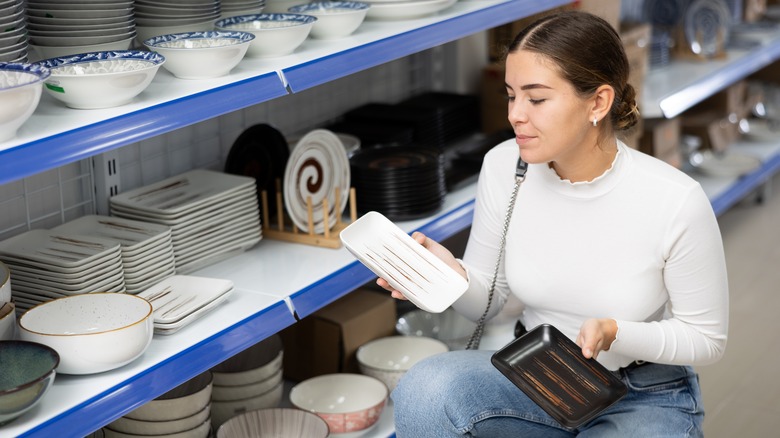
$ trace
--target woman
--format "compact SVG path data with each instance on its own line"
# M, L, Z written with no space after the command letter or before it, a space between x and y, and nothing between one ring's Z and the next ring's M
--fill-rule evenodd
M616 138L616 133L634 126L638 119L634 89L627 82L629 66L618 35L605 20L583 12L565 12L540 19L519 34L507 50L505 79L508 98L508 117L516 137L497 146L486 155L478 184L473 225L462 264L444 247L417 232L413 237L469 280L469 290L452 306L465 316L477 321L485 310L506 211L514 183L515 165L519 156L529 164L526 178L518 192L488 318L497 314L512 293L526 306L519 320L529 329L545 322L556 327L581 346L583 355L597 360L627 383L629 394L577 429L563 428L490 364L491 351L471 350L450 352L421 361L406 374L392 395L398 438L469 436L492 437L551 437L702 436L703 411L697 376L691 367L713 363L723 356L727 338L728 294L725 260L718 225L709 202L698 183L671 166L630 148ZM384 278L377 284L391 290ZM403 298L399 291L391 291L395 298Z

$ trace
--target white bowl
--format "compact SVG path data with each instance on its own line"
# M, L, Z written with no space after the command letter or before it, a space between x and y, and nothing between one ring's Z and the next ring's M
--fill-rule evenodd
M242 60L251 42L256 37L252 34L245 32L232 32L208 31L206 32L182 33L157 36L143 41L146 47L163 55L166 59L163 67L177 77L187 79L202 79L218 77L226 75Z
M163 435L184 432L196 428L206 421L210 419L210 403L198 412L188 417L178 419L163 421L151 421L134 419L126 417L121 417L108 424L106 427L112 431L128 434L145 435Z
M154 52L127 50L129 51L94 52L44 60L39 63L51 70L51 75L45 83L47 92L53 97L65 103L68 107L82 109L93 109L114 107L126 104L146 89L165 60L164 56Z
M12 302L0 302L0 341L7 340L14 340L16 337L16 315L15 304Z
M103 435L104 438L209 438L211 429L211 421L208 419L192 429L180 432L169 434L150 435L125 433L116 431L106 427L102 429Z
M213 382L213 375L207 371L194 377L162 395L142 405L124 416L130 419L153 422L158 421L174 421L191 417L197 414L210 405Z
M58 298L33 307L24 313L19 320L20 339L45 344L57 351L61 359L57 371L63 374L91 374L115 369L131 362L143 354L151 342L153 330L152 305L142 298L132 295L116 293L91 293Z
M243 31L252 33L257 37L252 42L247 53L249 56L264 57L273 57L282 56L293 53L307 38L313 26L318 19L314 16L298 14L264 14L242 15L217 20L214 25L217 30L230 31Z
M297 5L289 8L288 12L310 15L317 17L317 21L312 28L311 35L313 38L324 39L329 39L342 38L350 35L356 31L363 22L371 5L369 3L350 1L319 1L306 4Z
M458 313L454 309L450 308L440 313L432 313L417 309L410 311L399 317L396 323L396 331L400 334L406 336L422 336L437 339L446 343L451 350L457 350L464 349L475 329L477 324Z
M235 416L245 412L254 410L278 407L282 400L283 396L284 383L280 382L277 386L266 392L257 396L245 399L229 401L211 401L211 420L213 429L216 430L224 423Z
M50 71L46 68L35 64L15 63L0 63L0 142L13 138L21 126L26 122L36 109L41 97L43 82L50 76ZM5 297L10 291L10 283L7 287L5 281L0 287L0 296ZM6 267L5 271L9 272Z
M231 401L245 399L255 397L269 391L278 385L282 380L283 373L281 368L271 376L258 382L245 385L231 386L224 386L214 385L212 389L212 401Z
M214 384L220 386L237 386L253 384L264 380L272 376L282 367L283 355L283 348L281 338L278 334L274 334L265 339L232 356L211 369L214 379Z
M394 389L401 377L416 363L425 358L449 351L448 346L441 341L432 338L412 336L391 336L376 339L359 347L356 353L359 367L362 373L376 378L385 383L390 391Z
M257 436L262 437L289 437L326 438L329 434L328 425L323 419L315 414L298 409L282 408L271 408L251 411L235 416L220 426L216 433L216 438L244 438Z
M389 389L378 379L366 375L347 373L321 375L305 380L295 385L290 392L290 402L296 407L303 410L312 412L322 417L328 424L332 437L342 437L362 435L375 426L386 404Z

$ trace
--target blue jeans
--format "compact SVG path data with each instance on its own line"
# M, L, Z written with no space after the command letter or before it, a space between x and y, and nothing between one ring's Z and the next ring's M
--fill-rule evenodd
M650 364L619 370L619 374L628 387L628 394L590 421L576 429L566 428L555 421L497 370L489 361L493 351L477 350L460 350L437 355L419 362L406 373L392 394L394 405L396 436L400 438L423 438L468 436L496 438L541 437L547 438L568 437L702 437L703 411L698 379L691 367Z

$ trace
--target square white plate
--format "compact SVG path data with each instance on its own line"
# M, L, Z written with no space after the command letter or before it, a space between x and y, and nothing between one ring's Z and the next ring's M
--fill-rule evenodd
M174 275L163 280L137 295L151 302L153 308L154 324L173 324L178 322L208 305L208 304L233 290L233 282L228 280L182 275Z
M375 274L388 281L392 287L402 292L406 298L423 310L434 313L442 312L455 302L467 289L468 283L464 278L418 243L405 232L380 213L370 211L351 224L340 233L341 239L347 249Z

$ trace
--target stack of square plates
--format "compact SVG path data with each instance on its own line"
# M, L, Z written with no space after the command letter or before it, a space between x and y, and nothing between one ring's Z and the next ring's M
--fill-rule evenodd
M185 274L245 251L260 241L262 237L259 208L254 178L198 169L114 196L110 200L110 209L113 216L160 224L171 228L176 274Z
M118 241L121 245L122 262L127 293L136 294L175 274L175 262L172 241L172 235L170 227L163 225L114 217L94 215L87 215L54 228L53 230L68 234L90 235Z
M209 311L224 301L233 292L233 283L228 280L180 275L176 275L165 279L138 295L151 303L153 307L154 327L154 332L158 334L172 334Z
M97 237L65 233L52 230L32 230L0 242L0 259L10 268L12 281L12 295L15 301L18 314L38 304L54 299L79 294L94 292L125 292L125 288L120 245L118 241Z

